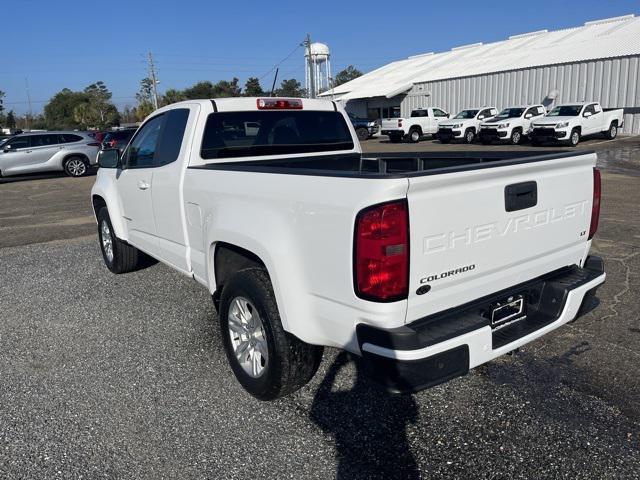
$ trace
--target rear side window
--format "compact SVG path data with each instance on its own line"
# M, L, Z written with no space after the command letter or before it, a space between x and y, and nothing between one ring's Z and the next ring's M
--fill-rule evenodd
M32 135L30 140L31 144L31 147L41 147L46 146L55 145L59 143L57 134L45 134L41 135Z
M412 118L419 117L428 117L428 111L426 110L415 110L411 112L411 116Z
M74 134L65 133L59 135L61 144L62 143L70 143L82 141L83 139L82 137Z
M351 150L354 146L348 127L342 114L338 112L306 111L253 111L249 112L229 112L213 113L209 115L205 128L201 150L202 159L291 154L344 150Z
M178 157L180 151L189 114L189 109L176 109L168 112L166 116L165 124L158 143L155 156L155 166L161 166L166 165L175 161Z

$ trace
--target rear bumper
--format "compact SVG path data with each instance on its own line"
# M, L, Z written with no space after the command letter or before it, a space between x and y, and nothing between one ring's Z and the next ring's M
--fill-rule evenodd
M404 130L395 129L391 130L389 129L380 130L382 135L393 136L404 136L405 133Z
M390 391L398 393L414 392L437 385L465 374L471 369L532 341L594 309L595 290L605 281L604 265L601 258L589 256L584 267L573 266L564 268L509 289L498 292L465 305L421 319L401 327L385 331L362 323L357 328L357 338L364 364L372 378L382 384ZM515 295L521 295L526 299L527 313L525 318L497 329L493 329L487 313L495 302Z

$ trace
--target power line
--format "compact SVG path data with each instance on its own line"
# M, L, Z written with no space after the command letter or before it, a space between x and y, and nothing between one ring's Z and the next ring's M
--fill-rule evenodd
M263 75L259 77L259 80L261 80L270 74L284 62L289 59L292 55L298 51L298 50L302 45L303 44L298 44L287 56L275 65L267 72Z

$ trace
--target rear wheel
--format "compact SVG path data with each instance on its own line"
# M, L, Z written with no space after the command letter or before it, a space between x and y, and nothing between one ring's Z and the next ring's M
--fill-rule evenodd
M408 138L411 143L416 143L420 141L421 135L422 137L421 132L418 128L413 128L415 129L411 129L408 135Z
M612 123L605 135L609 140L612 140L616 138L618 128L616 123Z
M580 133L577 129L573 129L570 135L569 142L572 147L574 147L578 145L580 141Z
M475 131L471 128L466 130L464 138L465 142L465 143L470 144L475 140Z
M365 128L359 128L357 129L356 130L356 134L359 140L362 141L367 140L369 137L369 131Z
M99 211L97 216L98 224L98 236L104 262L107 267L111 272L116 274L127 273L138 269L146 264L150 264L152 261L148 256L134 247L116 237L108 212L107 207L102 207Z
M234 274L224 286L220 302L220 319L221 334L229 363L238 381L248 393L261 400L272 400L290 394L305 385L315 374L322 358L323 348L305 343L283 329L269 276L263 268L248 268Z
M511 144L516 145L520 144L520 143L522 139L522 132L518 129L514 129L512 132L510 139Z
M87 172L88 168L88 164L83 158L76 156L68 158L64 164L64 170L67 175L73 177L79 177L84 176Z

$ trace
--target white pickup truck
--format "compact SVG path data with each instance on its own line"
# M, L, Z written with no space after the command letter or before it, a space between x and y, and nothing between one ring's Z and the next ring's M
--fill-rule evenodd
M99 156L100 167L91 195L104 263L114 274L140 269L149 255L192 278L210 292L219 315L221 336L232 370L244 388L259 399L272 399L291 393L308 382L318 369L324 346L336 347L360 356L371 376L394 392L413 392L462 376L472 369L546 334L593 308L595 289L606 280L602 260L587 254L599 220L600 178L594 152L534 154L530 152L486 152L476 156L452 151L363 158L357 136L345 111L330 100L256 98L183 101L158 110L145 120L121 155L115 150L102 150Z
M469 145L475 140L479 132L481 123L495 117L498 113L497 107L483 107L475 109L467 109L463 110L450 120L440 122L437 136L440 143L448 143L454 140L462 140Z
M388 136L391 142L398 143L404 138L413 143L419 142L422 137L429 134L434 136L437 132L440 121L448 119L450 115L442 109L429 107L413 110L409 118L401 118L383 119L381 123L381 134Z
M577 146L583 136L602 134L609 139L616 138L618 128L624 127L624 118L623 109L604 109L598 102L586 102L561 105L557 106L543 118L536 120L533 124L531 135L532 144L536 145L546 142L567 142L572 146Z
M538 119L542 118L546 113L544 106L539 104L535 105L529 105L509 107L504 109L497 115L491 119L482 123L479 135L480 139L483 144L489 144L495 141L506 141L514 145L518 145L525 138L529 135L532 123Z

